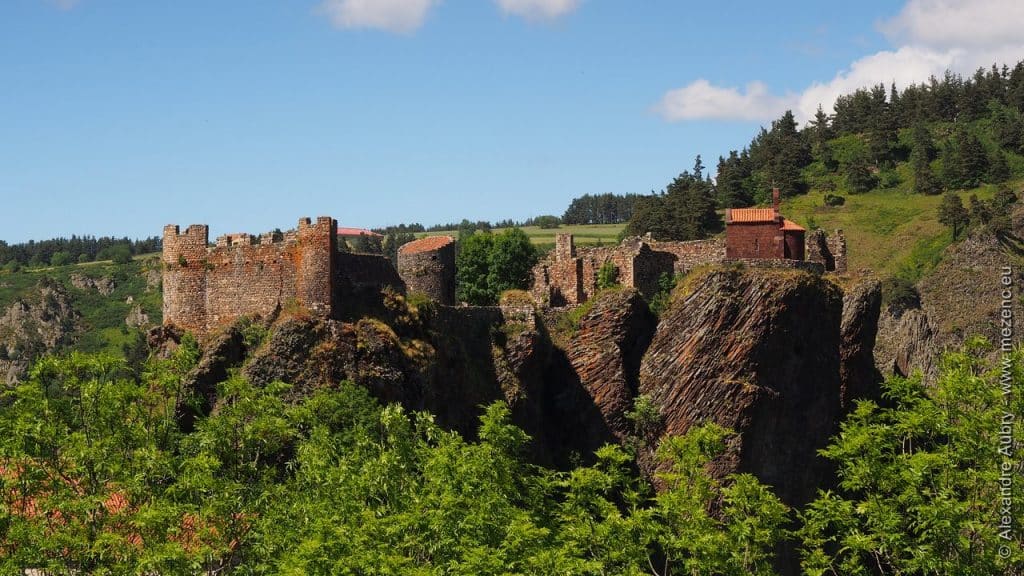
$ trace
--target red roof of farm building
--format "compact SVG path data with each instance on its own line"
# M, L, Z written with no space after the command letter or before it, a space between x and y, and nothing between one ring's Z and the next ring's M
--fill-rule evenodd
M399 253L408 254L426 252L436 250L454 242L454 238L450 236L429 236L408 243L403 245L399 248Z
M782 230L801 231L805 231L805 229L797 224L785 218L783 222Z
M773 208L734 208L729 211L729 221L743 223L770 222L775 221L776 213Z
M344 227L339 227L337 230L337 235L349 237L349 236L356 237L363 235L378 237L382 237L383 235L368 229Z

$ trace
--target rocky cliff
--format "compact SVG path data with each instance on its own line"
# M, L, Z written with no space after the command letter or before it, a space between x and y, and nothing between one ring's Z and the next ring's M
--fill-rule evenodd
M695 425L713 422L738 432L724 455L713 464L714 473L750 472L772 487L784 501L795 506L808 501L828 475L823 461L815 454L836 430L841 409L841 350L842 292L836 285L809 273L795 271L720 269L686 281L674 294L672 304L661 320L640 368L639 392L649 396L659 409L664 422L663 434L682 434Z
M252 323L234 327L207 341L205 355L188 383L202 400L197 407L204 412L216 407L214 382L236 368L258 385L280 380L293 384L293 395L348 379L367 387L381 400L432 413L440 424L472 436L482 406L500 399L510 404L515 421L534 437L533 457L547 464L566 464L611 441L642 447L639 464L648 474L654 471L651 455L660 435L683 433L698 423L715 422L738 432L726 455L715 462L715 473L750 472L772 485L787 503L798 505L808 500L829 475L816 453L836 430L845 407L856 398L876 394L879 380L872 356L880 299L878 282L868 281L848 287L845 296L839 286L815 274L793 270L717 268L693 274L678 288L659 322L637 291L623 288L604 290L581 308L547 311L542 319L532 307L521 303L499 307L410 306L400 295L385 296L384 306L353 321L318 320L298 315L281 318L264 328ZM659 410L661 422L641 430L627 417L639 395L646 395Z
M4 310L0 311L0 382L13 383L22 377L32 360L43 354L67 345L71 342L80 314L73 309L66 289L59 282L43 279L29 295L15 301Z
M884 374L908 375L919 370L927 377L934 376L940 355L946 349L958 346L968 337L982 335L994 344L999 342L1001 294L1003 290L1003 269L1010 267L1009 279L1018 297L1024 283L1024 252L1019 238L1024 232L1019 227L1009 236L999 237L984 228L971 230L966 238L948 248L938 266L917 283L916 288L920 296L920 307L907 310L884 310L878 331L879 337L875 355L879 370ZM1024 318L1024 306L1020 297L1012 299L1014 318Z

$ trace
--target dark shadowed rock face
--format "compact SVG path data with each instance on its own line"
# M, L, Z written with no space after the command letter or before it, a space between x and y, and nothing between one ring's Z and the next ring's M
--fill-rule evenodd
M196 366L183 382L184 396L177 404L175 413L179 426L187 434L194 430L195 421L201 416L207 416L213 409L217 400L217 384L228 379L230 369L241 364L247 354L243 335L239 326L234 325L211 338L204 348L202 356Z
M841 386L841 402L844 412L850 412L856 399L876 399L880 396L882 376L876 367L873 352L877 336L882 299L880 283L874 279L866 279L847 289L844 295L841 328L840 368Z
M843 298L838 287L812 274L794 271L715 270L689 280L677 290L670 308L663 316L641 365L639 392L650 396L662 413L665 434L683 434L693 425L714 422L738 432L725 455L712 466L715 475L748 471L775 488L778 495L789 505L800 505L810 500L827 475L825 463L815 454L836 430L840 409L840 331ZM641 464L650 471L649 459Z
M580 319L578 327L565 346L564 352L567 368L564 381L551 384L561 384L561 398L558 404L568 408L561 422L567 428L562 434L576 437L577 445L572 448L587 455L606 442L623 442L631 431L631 426L624 414L632 408L637 389L640 363L654 333L656 320L639 293L631 288L599 293L588 312Z
M322 386L331 386L343 380L350 380L365 386L383 403L396 402L414 408L420 408L426 362L433 352L424 342L400 339L388 325L377 320L363 319L353 324L330 320L315 320L303 318L293 318L281 321L275 325L268 340L254 353L244 369L245 374L254 384L265 385L274 381L288 382L294 386L293 394L303 395Z

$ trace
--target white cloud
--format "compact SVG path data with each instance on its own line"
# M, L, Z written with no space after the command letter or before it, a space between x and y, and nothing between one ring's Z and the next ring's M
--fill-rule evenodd
M370 28L399 33L409 33L419 28L423 23L430 9L439 4L441 0L324 0L320 5L320 9L331 21L336 26L343 28Z
M878 26L894 42L926 46L938 49L977 47L984 49L1007 44L1020 44L1021 29L1024 24L1024 4L1018 0L909 0L898 16Z
M819 105L830 111L838 95L880 83L894 83L899 87L926 81L932 75L940 76L947 70L967 74L996 62L1012 65L1024 57L1024 36L1018 32L1024 24L1024 3L1019 0L910 0L896 17L878 25L894 45L895 49L878 52L859 59L827 81L813 83L800 94L793 96L774 96L760 83L750 83L746 96L733 89L716 87L700 79L685 87L667 92L657 108L667 120L707 118L745 120L767 120L777 117L781 109L791 108L801 122L810 119Z
M742 120L760 120L779 116L785 109L792 106L793 97L777 97L769 94L767 86L760 82L753 82L747 85L745 93L735 88L726 88L714 86L704 79L698 79L685 87L669 91L655 107L656 111L669 121L700 119Z
M575 10L580 4L582 0L497 0L498 4L505 13L523 17L532 20L553 20Z

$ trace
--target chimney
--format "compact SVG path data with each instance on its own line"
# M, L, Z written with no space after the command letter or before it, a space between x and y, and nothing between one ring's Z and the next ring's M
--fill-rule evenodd
M776 217L779 213L780 203L780 193L778 187L773 187L772 192L772 204Z

